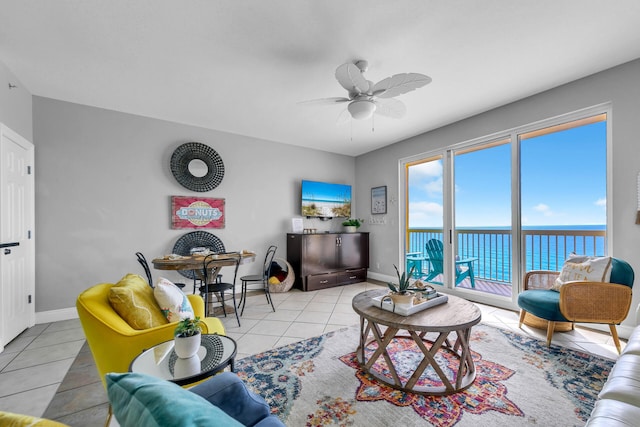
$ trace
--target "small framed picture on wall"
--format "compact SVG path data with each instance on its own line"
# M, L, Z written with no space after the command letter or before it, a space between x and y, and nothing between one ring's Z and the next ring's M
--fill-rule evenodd
M387 186L380 186L378 187L373 187L371 190L371 214L387 214Z

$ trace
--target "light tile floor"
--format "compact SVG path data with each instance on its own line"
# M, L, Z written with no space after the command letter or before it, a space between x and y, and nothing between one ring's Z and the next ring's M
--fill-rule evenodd
M354 295L368 289L379 288L378 284L364 282L357 284L311 292L293 291L272 295L277 312L272 311L263 294L250 296L239 327L233 314L223 319L228 335L236 340L238 345L237 359L358 323L359 319L350 306ZM85 341L80 322L76 319L46 324L40 324L26 331L5 347L5 351L0 354L0 410L41 416L45 413L57 413L61 408L47 408ZM610 358L617 358L617 353L609 334L578 327L574 331L554 334L554 343ZM528 334L541 340L545 340L545 332L528 327L518 328L518 316L516 312L479 304L483 323ZM96 413L99 401L103 411L105 404L104 392L96 373L92 384L83 384L103 396L83 399L84 408L64 409L75 413L59 418L73 425L92 425L78 420L83 418L78 414ZM91 358L85 347L83 357ZM98 418L104 420L102 412Z

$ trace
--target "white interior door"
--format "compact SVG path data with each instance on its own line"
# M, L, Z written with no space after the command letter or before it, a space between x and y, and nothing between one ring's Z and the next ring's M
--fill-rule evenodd
M5 126L0 124L0 311L0 352L5 345L23 331L35 323L35 306L34 302L35 278L34 247L34 176L33 171L34 145Z

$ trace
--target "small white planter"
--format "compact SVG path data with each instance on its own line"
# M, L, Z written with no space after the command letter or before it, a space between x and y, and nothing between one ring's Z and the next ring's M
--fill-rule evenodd
M357 227L355 226L343 226L346 233L355 233L357 231Z
M195 355L198 351L200 347L201 341L201 333L188 337L175 337L174 342L175 342L174 347L176 354L179 358L189 358Z
M400 307L404 309L409 309L413 306L414 300L414 296L413 292L408 292L405 294L400 294L392 293L390 296L395 306Z

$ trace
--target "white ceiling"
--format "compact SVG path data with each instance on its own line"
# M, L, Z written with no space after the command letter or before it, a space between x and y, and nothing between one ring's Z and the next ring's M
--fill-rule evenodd
M31 94L343 154L358 155L640 57L640 0L563 0L267 0L0 0L0 58ZM300 106L299 101L346 95L333 76L337 65L359 59L369 60L368 79L376 82L395 73L414 72L431 76L433 83L397 98L407 105L407 115L400 120L376 116L372 133L372 120L336 124L345 104L326 106ZM201 141L214 146L216 141Z

